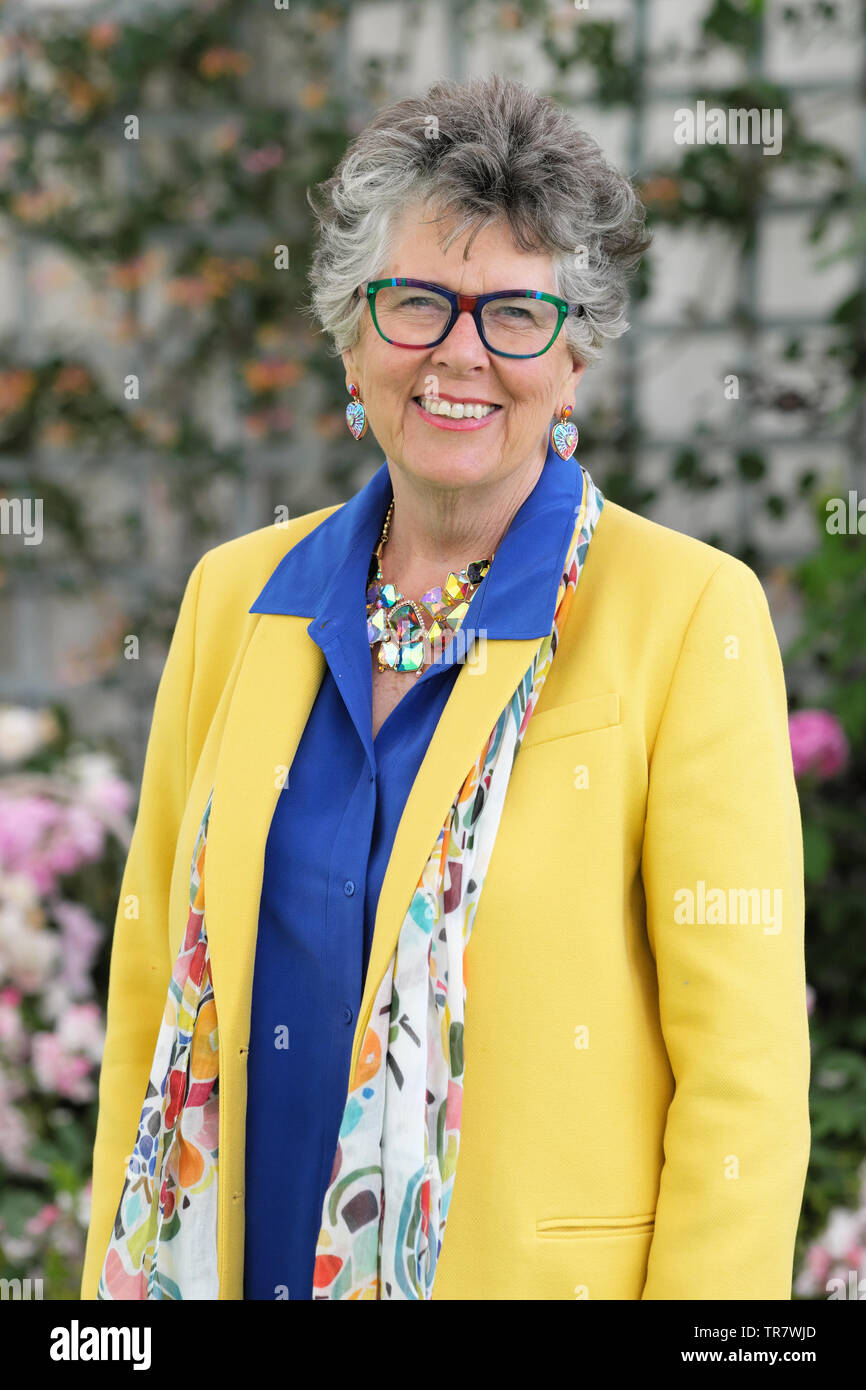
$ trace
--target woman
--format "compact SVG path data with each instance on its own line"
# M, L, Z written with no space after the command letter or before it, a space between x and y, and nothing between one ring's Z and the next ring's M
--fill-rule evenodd
M604 339L623 334L626 280L648 243L634 190L562 109L499 76L462 85L442 83L377 115L322 189L312 304L345 363L351 435L372 429L385 457L373 479L350 500L210 549L192 571L160 686L115 933L83 1296L108 1298L787 1299L809 1144L801 833L789 743L783 671L765 597L754 573L735 558L607 502L575 459L571 401Z

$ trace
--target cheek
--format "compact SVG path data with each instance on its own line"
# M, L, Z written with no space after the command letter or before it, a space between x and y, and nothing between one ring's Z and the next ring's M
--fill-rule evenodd
M393 403L407 401L413 392L417 371L412 362L403 357L387 356L377 366L377 388L384 398Z
M510 413L514 421L534 431L540 422L545 424L550 413L551 387L549 381L546 377L523 379L512 383L506 387L511 396L512 406Z

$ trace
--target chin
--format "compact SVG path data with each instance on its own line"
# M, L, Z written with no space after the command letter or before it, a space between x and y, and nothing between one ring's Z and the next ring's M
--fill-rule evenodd
M402 464L406 472L429 483L438 484L445 488L477 483L494 475L497 470L498 452L496 458L491 457L491 452L466 439L450 437L450 447L433 449L429 447L410 450L410 461Z

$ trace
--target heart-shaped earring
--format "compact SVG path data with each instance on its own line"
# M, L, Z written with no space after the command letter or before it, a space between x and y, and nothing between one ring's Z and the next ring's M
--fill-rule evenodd
M359 397L358 388L354 383L350 383L349 388L352 398L346 408L346 419L348 427L354 438L358 440L364 435L367 429L367 418L365 408Z
M568 418L572 413L572 407L565 405L562 410L560 420L553 425L550 436L553 448L558 455L565 460L571 459L578 442L578 430L575 424L569 422Z

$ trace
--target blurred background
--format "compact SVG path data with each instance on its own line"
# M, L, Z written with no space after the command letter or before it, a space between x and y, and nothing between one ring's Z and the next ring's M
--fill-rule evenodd
M637 186L655 239L634 286L629 332L583 377L576 399L580 460L610 499L740 557L756 570L766 589L784 658L805 840L813 1146L796 1252L795 1298L866 1297L866 1079L866 36L863 4L737 0L523 0L240 5L224 0L0 3L0 1278L33 1280L31 1296L77 1298L84 1241L110 941L155 693L186 579L205 549L276 520L347 500L383 462L371 432L357 445L346 431L344 372L304 311L313 224L304 189L331 174L349 139L380 106L442 78L504 72L565 103ZM700 106L775 112L772 143L677 142L678 112Z

